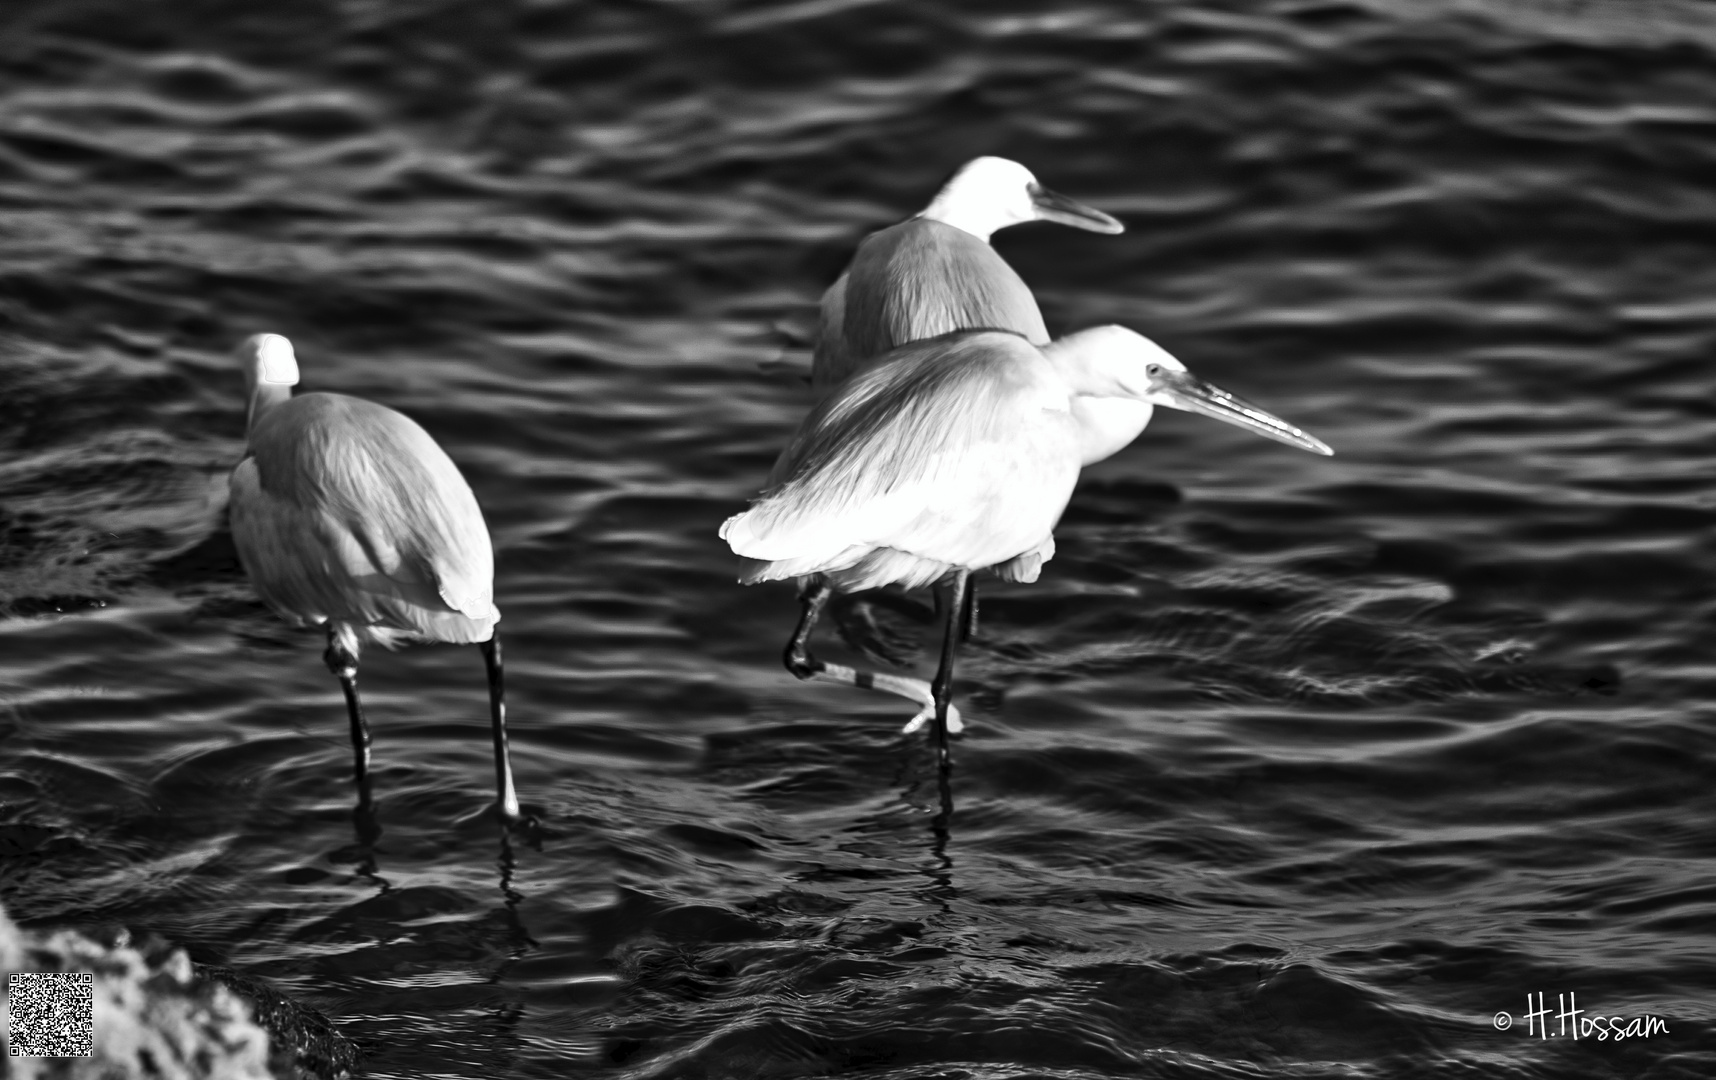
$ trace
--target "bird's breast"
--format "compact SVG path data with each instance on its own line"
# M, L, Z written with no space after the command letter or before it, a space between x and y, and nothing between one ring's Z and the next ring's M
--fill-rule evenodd
M1150 403L1128 398L1078 396L1070 399L1070 407L1078 429L1081 463L1087 466L1103 460L1122 450L1137 438L1152 419L1154 407Z

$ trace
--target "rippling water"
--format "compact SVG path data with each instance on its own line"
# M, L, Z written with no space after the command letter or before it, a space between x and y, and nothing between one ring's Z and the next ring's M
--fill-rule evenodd
M1716 1075L1715 674L1716 8L1689 0L861 2L10 0L0 21L0 830L0 899L24 922L131 923L188 942L194 956L265 976L343 1022L378 1077L1705 1077ZM714 528L752 493L810 397L801 377L815 300L863 234L917 210L962 160L1002 153L1130 225L1114 239L1035 225L996 238L1039 296L1052 332L1118 320L1336 447L1320 460L1191 416L1170 415L1080 483L1039 584L991 587L958 692L973 728L956 749L952 819L939 819L934 765L901 700L791 680L777 661L796 609L789 587L742 588ZM504 843L493 826L482 662L473 648L374 652L363 667L378 762L375 820L355 814L343 707L316 635L287 630L253 598L222 526L226 474L243 451L242 379L227 350L262 328L294 338L308 388L372 396L422 421L470 478L494 533L519 785L542 833ZM921 596L842 599L818 642L830 658L928 672L937 639ZM1527 1033L1526 994L1605 1016L1661 1016L1669 1031L1621 1041Z

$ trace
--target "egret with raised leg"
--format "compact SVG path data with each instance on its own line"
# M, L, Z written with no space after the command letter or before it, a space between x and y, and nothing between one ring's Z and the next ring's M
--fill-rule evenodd
M745 562L744 584L818 574L832 589L859 590L895 584L908 588L937 584L946 623L939 666L926 707L907 726L908 732L931 719L940 762L947 766L954 664L964 628L964 601L973 572L989 569L1007 581L1033 582L1054 552L1053 530L1071 495L1081 468L1113 433L1096 427L1073 406L1079 397L1130 402L1144 410L1145 424L1156 405L1196 412L1314 453L1331 455L1328 445L1255 406L1190 374L1182 363L1148 339L1122 326L1104 326L1073 334L1044 348L1007 331L964 331L902 346L858 369L812 410L779 458L763 492L750 509L725 521L719 533Z
M962 166L921 213L866 237L848 267L822 297L813 355L812 384L821 394L830 391L867 360L904 344L960 330L988 328L1012 330L1040 347L1050 342L1046 326L1030 288L989 243L996 230L1034 221L1048 221L1098 233L1119 234L1125 227L1113 216L1044 187L1023 164L987 155ZM821 661L809 652L808 637L833 594L829 583L813 574L800 583L801 617L783 657L788 671L801 679L818 679L884 690L928 703L931 688L921 680L890 674L865 672ZM1078 398L1073 407L1093 430L1110 431L1104 457L1130 442L1148 421L1148 410L1131 400ZM963 616L968 632L975 632L978 606L975 583L965 593ZM955 730L960 723L957 710L950 717Z

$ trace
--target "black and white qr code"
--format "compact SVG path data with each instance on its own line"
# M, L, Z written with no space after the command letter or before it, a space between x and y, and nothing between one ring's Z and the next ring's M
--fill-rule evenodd
M87 973L13 973L8 975L8 1008L10 1019L10 1057L90 1057L93 1052L93 975Z

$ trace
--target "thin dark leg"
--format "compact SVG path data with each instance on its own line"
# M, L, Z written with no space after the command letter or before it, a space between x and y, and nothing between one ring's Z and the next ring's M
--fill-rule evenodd
M977 580L969 579L967 583L967 588L962 619L962 640L969 640L977 635L978 629L979 610Z
M358 782L359 798L353 813L355 830L358 874L378 881L375 846L382 831L376 816L371 794L371 780L366 777Z
M784 653L784 663L788 671L801 680L810 678L826 669L825 665L810 654L808 644L810 634L833 593L832 588L824 577L818 575L809 579L801 591L801 617Z
M510 764L509 744L505 724L504 675L501 643L497 628L489 640L479 644L486 664L490 694L491 716L498 801L502 818L510 822L519 819L520 812Z
M907 733L917 730L929 717L933 710L933 698L929 686L920 679L885 673L872 673L822 661L811 654L808 643L813 628L833 594L833 589L825 577L818 575L807 580L801 592L802 615L782 655L786 669L799 679L827 681L895 694L918 702L923 708L904 728ZM953 712L953 730L960 730L961 722L957 710Z
M969 570L961 569L956 571L946 586L947 593L945 609L947 615L940 666L932 683L935 712L934 720L939 762L944 770L950 766L947 717L966 595L970 574Z
M948 899L956 894L951 877L952 861L946 852L951 836L951 821L954 810L951 785L951 770L945 766L937 769L939 808L930 821L932 836L932 854L937 864L936 868L930 872L934 884L930 892L944 911L948 910Z
M353 814L355 845L349 849L350 855L335 855L335 860L352 862L356 873L384 890L389 886L379 875L376 846L382 832L371 798L370 782L367 778L359 782L359 798Z
M339 678L348 708L355 759L355 774L360 787L360 794L367 795L367 779L369 770L371 738L363 713L356 682L358 659L355 649L346 640L337 626L330 624L328 633L329 645L324 654L324 660L330 671Z

